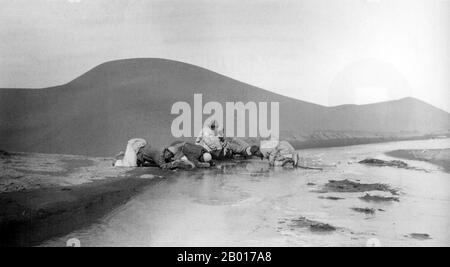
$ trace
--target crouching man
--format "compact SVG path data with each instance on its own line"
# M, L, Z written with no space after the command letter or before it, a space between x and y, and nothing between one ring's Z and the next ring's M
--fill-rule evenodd
M271 140L269 141L263 141L260 148L261 152L265 158L269 160L269 166L286 166L290 164L294 167L298 167L299 158L298 154L290 143L286 141Z
M192 168L207 168L215 165L212 159L212 155L204 147L194 144L186 142L181 145L179 154L175 154L175 160L181 160L190 164Z
M224 151L224 155L226 155L226 158L232 159L236 157L243 157L245 158L255 156L262 158L263 158L263 155L260 150L259 146L252 146L243 140L242 139L234 138L225 138Z
M157 166L163 169L171 169L169 170L178 169L205 168L215 165L211 161L212 157L203 147L193 144L185 142L174 144L160 151L155 150L148 147L144 147L140 149L137 156L139 165L144 167L147 163L151 166Z

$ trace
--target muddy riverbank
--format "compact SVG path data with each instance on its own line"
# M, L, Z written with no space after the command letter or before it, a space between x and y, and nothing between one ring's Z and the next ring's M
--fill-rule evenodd
M445 171L450 173L450 149L422 149L418 150L397 150L386 153L388 155L394 157L403 159L423 161L431 163L442 167Z
M167 175L158 169L152 168L130 169L115 169L111 167L109 159L87 158L77 156L10 153L4 152L1 154L2 168L0 183L0 246L33 246L56 236L61 236L88 225L94 223L119 206L124 204L137 194L145 190L146 186L156 183Z

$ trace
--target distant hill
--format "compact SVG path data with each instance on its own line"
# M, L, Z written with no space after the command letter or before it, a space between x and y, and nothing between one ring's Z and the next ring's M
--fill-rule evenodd
M214 72L189 64L161 59L129 59L104 63L65 85L42 89L0 89L0 149L14 151L75 154L98 156L109 156L123 150L127 140L134 137L141 137L147 139L155 146L160 147L174 140L170 131L172 121L176 116L170 114L172 104L178 101L193 103L193 93L203 93L203 103L210 101L224 102L251 101L280 101L280 123L281 137L290 140L298 147L306 147L370 142L402 138L411 138L431 134L449 133L450 129L450 114L416 99L410 98L375 104L357 106L349 105L334 107L326 107L282 96L232 79Z

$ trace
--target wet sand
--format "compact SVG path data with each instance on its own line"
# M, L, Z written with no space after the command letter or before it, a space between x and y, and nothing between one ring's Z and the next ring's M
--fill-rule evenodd
M88 158L64 155L20 154L0 154L2 173L0 180L0 246L64 246L68 238L77 237L83 246L364 246L369 239L378 238L382 246L417 246L450 245L448 206L450 202L450 177L435 165L425 162L405 160L411 166L428 172L390 167L367 166L356 162L369 157L391 160L385 153L396 150L450 147L449 139L437 141L415 141L336 148L301 150L302 164L322 168L323 171L299 169L268 168L267 162L256 160L220 163L216 168L196 171L165 172L154 168L117 169L110 166L112 158Z
M2 171L0 181L0 246L34 246L50 238L67 234L82 227L94 223L117 207L125 203L148 186L163 178L161 171L154 168L126 169L111 168L112 159L96 158L85 158L77 156L12 153L3 152L0 159Z
M401 149L432 149L445 147L450 148L449 139L402 142L335 148L300 150L305 165L319 167L324 171L299 169L268 168L267 162L256 160L222 163L213 169L190 172L179 172L148 187L125 204L118 207L97 222L66 235L48 240L41 246L63 246L69 238L78 238L83 246L364 246L375 238L380 246L450 246L450 216L448 209L450 202L450 174L443 172L438 166L425 162L405 160L414 170L387 166L371 166L356 163L366 158L394 159L384 153Z

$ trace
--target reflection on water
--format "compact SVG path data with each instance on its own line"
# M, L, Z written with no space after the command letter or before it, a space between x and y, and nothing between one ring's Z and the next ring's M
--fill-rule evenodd
M425 162L405 161L412 166L425 169L430 172L383 167L372 167L354 163L368 157L391 159L384 152L400 149L419 149L450 148L450 139L410 141L336 148L309 149L300 151L304 164L325 167L323 171L296 169L269 168L267 162L258 160L225 163L214 169L194 172L180 172L175 177L162 181L131 200L96 224L66 236L49 241L43 245L64 245L69 238L77 237L83 246L326 246L332 245L347 246L364 246L368 240L378 240L384 246L409 246L450 245L450 214L448 210L450 203L450 174L442 172L439 167ZM365 193L315 193L330 179L349 179L363 183L385 183L400 189L400 202L369 203L358 199ZM308 228L294 227L288 223L301 217L333 225L338 230L325 233L312 232ZM430 235L431 239L422 240L411 238L410 233L421 233ZM375 209L375 215L355 212L359 208ZM380 195L386 192L376 192Z

